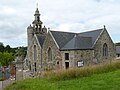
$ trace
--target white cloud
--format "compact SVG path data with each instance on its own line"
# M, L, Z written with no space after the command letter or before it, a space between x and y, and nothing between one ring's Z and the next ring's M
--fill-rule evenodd
M33 21L34 17L34 13L36 6L37 1L39 4L39 8L41 15L41 19L46 26L51 28L52 29L64 31L81 32L87 30L94 29L103 28L103 25L106 25L107 28L114 41L115 42L120 41L120 37L119 39L118 36L120 33L120 14L119 10L120 6L120 0L74 0L76 1L70 0L26 0L22 1L18 0L9 0L11 1L5 0L0 0L1 4L0 6L1 10L0 15L0 41L4 42L2 43L13 45L11 46L27 45L26 35L26 29L29 24Z

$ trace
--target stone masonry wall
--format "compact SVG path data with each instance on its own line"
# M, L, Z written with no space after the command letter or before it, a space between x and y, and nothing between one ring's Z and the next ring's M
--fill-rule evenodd
M75 67L78 67L77 63L78 64L77 62L79 61L83 61L85 67L86 66L93 65L93 62L94 50L75 50L74 53L74 61Z
M74 51L72 50L70 51L61 51L62 59L62 66L65 70L66 69L65 62L69 62L69 68L71 68L75 66L74 61ZM65 60L65 53L69 53L69 60Z
M95 56L96 60L97 58L98 63L109 62L115 58L115 49L114 44L111 39L107 31L105 29L102 34L101 33L100 37L96 43L94 48ZM108 57L107 58L103 57L103 44L106 43L108 47Z
M44 43L42 51L42 61L44 63L42 63L44 71L46 69L61 69L62 67L62 59L61 54L58 48L53 40L52 35L51 37L50 32L48 32L48 34ZM52 54L52 61L48 61L48 49L51 48Z
M84 66L88 66L93 64L93 60L92 62L93 58L93 50L71 50L67 51L61 51L62 55L62 61L63 59L62 64L62 65L65 70L65 62L69 62L69 68L79 67L78 66L78 61L82 61L81 60L84 62ZM69 60L65 60L65 53L69 53Z
M31 69L33 69L30 71L34 71L35 68L34 63L36 63L36 67L37 71L39 71L41 67L41 63L40 56L41 58L40 54L41 56L41 50L39 49L41 49L37 42L36 38L34 36L34 39L31 45L31 46L28 47L28 51L27 55L29 64L30 65L31 65ZM36 45L37 51L37 60L34 60L34 45ZM30 67L29 65L28 68L29 67Z

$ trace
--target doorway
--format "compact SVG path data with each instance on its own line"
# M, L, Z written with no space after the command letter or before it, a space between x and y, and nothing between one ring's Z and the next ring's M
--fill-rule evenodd
M65 62L65 68L68 69L69 67L69 62Z

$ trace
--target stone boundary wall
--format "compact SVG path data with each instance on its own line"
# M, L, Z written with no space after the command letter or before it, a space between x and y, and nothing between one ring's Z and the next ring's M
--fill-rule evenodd
M0 81L0 90L4 90L4 88L10 85L16 81L14 80L7 80L3 81Z

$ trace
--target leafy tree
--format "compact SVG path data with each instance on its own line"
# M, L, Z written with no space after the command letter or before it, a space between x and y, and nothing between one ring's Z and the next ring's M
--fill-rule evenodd
M16 56L20 56L25 57L27 52L27 47L23 47L11 48L10 45L8 45L4 46L4 44L0 42L0 62L2 66L8 66L8 64L12 62L15 58Z
M3 43L0 42L0 52L4 52L4 48L5 48Z
M14 57L12 53L5 52L1 53L3 52L0 52L0 62L2 65L3 66L8 66L10 62L11 63L15 58L15 55Z
M7 46L6 44L5 51L10 53L11 52L11 48L8 44Z
M25 58L27 51L27 47L18 47L18 49L16 51L16 56L24 56Z

